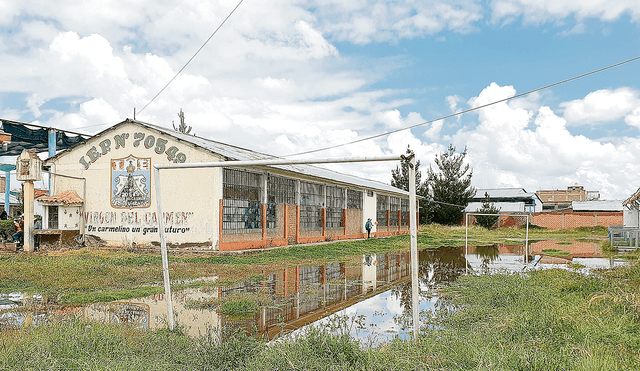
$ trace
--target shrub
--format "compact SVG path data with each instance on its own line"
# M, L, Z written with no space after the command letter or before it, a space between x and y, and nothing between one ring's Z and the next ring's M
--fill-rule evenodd
M5 240L11 240L13 234L16 233L16 228L14 224L13 220L0 220L0 238L4 239Z

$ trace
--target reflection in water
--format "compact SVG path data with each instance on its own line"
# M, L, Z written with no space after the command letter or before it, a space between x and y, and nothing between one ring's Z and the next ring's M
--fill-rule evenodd
M494 245L487 245L477 246L475 250L475 254L481 259L481 268L483 271L483 273L488 273L489 265L498 259L500 254L499 249L497 245L493 244Z
M174 293L172 298L176 320L191 336L201 336L212 330L218 330L225 326L252 328L272 339L282 332L293 330L381 293L387 291L396 285L410 280L410 252L364 255L359 265L355 266L342 262L329 263L318 266L295 266L273 271L262 271L263 280L242 282L230 285L218 286L206 290L196 289L189 289ZM114 323L130 323L143 328L157 328L166 326L166 303L162 293L145 298L131 300L126 302L92 305L84 308L84 316L90 319ZM252 294L271 297L270 305L262 305L253 318L241 319L220 315L214 310L193 309L190 303L232 298L240 294L250 298ZM410 305L410 297L403 306Z
M404 336L405 332L403 319L411 319L410 252L363 255L359 265L338 262L315 266L294 266L272 271L261 272L264 279L219 286L210 283L201 289L188 289L173 293L175 320L192 336L200 336L227 326L255 329L271 339L283 333L294 330L336 313L324 321L331 321L336 315L362 319L354 329L353 336L377 336L383 340L393 336ZM435 290L451 283L463 274L488 274L498 272L519 272L525 269L539 269L547 267L565 268L572 261L588 268L606 268L621 264L619 259L603 258L599 245L593 243L559 244L555 242L542 241L530 244L526 258L524 245L511 245L497 244L485 246L469 247L466 256L464 247L444 247L419 251L420 312L433 310L439 303ZM144 298L58 310L64 313L75 313L89 319L111 323L125 323L139 328L152 329L166 327L166 304L163 293ZM236 296L270 298L268 305L262 304L253 317L242 319L220 316L215 309L194 309L193 302L229 300ZM14 306L23 304L21 300L10 300L5 296L4 308L0 308L0 326L15 326L42 321L55 313L39 311L13 311ZM551 248L565 251L569 254L559 258L542 255Z

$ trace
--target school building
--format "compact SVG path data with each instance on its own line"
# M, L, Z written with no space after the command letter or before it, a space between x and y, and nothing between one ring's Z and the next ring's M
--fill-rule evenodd
M409 193L383 183L308 165L279 165L233 168L162 169L160 180L162 192L163 216L157 215L153 164L175 163L264 160L276 157L179 132L144 122L128 119L44 161L44 165L51 173L51 196L37 199L44 207L42 238L48 242L85 238L110 246L159 246L158 217L164 218L165 236L170 247L235 250L344 239L366 237L365 224L368 218L377 221L372 236L385 236L409 233Z

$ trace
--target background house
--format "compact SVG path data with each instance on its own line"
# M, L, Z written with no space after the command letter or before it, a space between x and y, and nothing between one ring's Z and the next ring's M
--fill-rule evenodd
M530 193L522 188L500 188L486 189L478 188L475 196L463 212L468 213L478 212L482 207L482 203L487 193L491 203L500 210L498 214L503 214L498 221L498 227L502 227L521 226L526 224L526 215L542 210L542 204L535 193ZM469 224L475 224L475 219L472 215L469 220ZM504 214L522 214L524 217L512 216L508 216Z
M571 207L573 201L591 201L598 200L600 197L599 191L586 191L583 186L575 184L575 185L567 187L567 190L540 190L536 192L538 198L542 203L542 210L556 210L567 209Z
M477 212L482 206L482 202L487 194L494 205L499 208L501 213L530 213L542 210L542 204L536 194L527 192L522 188L498 188L488 189L478 188L475 196L471 201L464 212Z

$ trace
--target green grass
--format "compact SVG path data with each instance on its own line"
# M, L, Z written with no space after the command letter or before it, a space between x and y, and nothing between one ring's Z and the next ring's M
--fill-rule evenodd
M128 327L78 321L52 322L0 333L0 370L66 370L70 369L105 370L395 370L634 370L640 369L640 290L640 265L635 262L627 266L598 272L598 277L590 277L563 270L534 271L525 275L463 276L443 291L437 316L422 315L423 324L436 326L422 332L417 341L396 340L380 346L361 347L361 343L342 332L331 333L325 328L315 328L301 338L276 342L268 346L262 340L241 331L218 333L200 338L190 338L180 331L155 330L143 331Z

